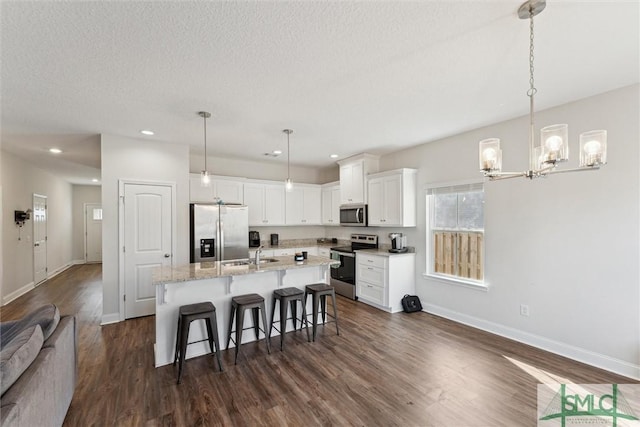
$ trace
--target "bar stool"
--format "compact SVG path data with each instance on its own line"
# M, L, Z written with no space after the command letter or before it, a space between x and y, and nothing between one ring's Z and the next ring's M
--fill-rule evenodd
M243 331L250 328L243 328L244 322L244 312L248 309L252 309L253 319L253 327L257 341L259 338L259 331L264 331L268 353L270 354L270 340L265 328L267 324L266 319L264 298L258 294L253 294L248 294L232 297L231 313L229 319L228 330L227 349L231 341L235 343L235 356L234 363L237 364L237 360L242 339L242 335ZM232 330L234 315L236 319L235 340L232 339ZM261 312L263 325L264 330L259 327L259 312Z
M210 302L198 303L180 306L179 311L175 353L173 365L175 366L176 362L179 358L178 384L180 384L188 345L204 341L208 341L213 354L215 345L215 353L220 370L223 371L220 355L220 350L215 306ZM205 320L208 337L206 339L189 343L188 340L190 325L195 320Z
M283 350L286 330L286 321L292 319L295 332L297 324L297 302L299 301L302 307L302 316L299 320L301 321L301 331L303 324L306 326L307 340L310 341L307 316L304 298L305 292L295 287L287 287L274 290L270 324L269 336L270 338L273 328L280 333L280 343L281 351ZM275 308L277 302L279 302L280 316L280 320L274 322ZM290 306L292 317L287 318L287 305ZM276 328L273 324L277 322L280 322L280 329Z
M305 288L305 304L306 306L307 297L310 293L312 296L312 300L313 310L312 317L313 341L315 341L317 328L318 304L319 302L321 306L322 322L323 324L335 322L336 326L336 332L339 336L338 318L335 295L335 289L331 286L324 283L320 283L316 284L308 285ZM333 316L328 314L326 308L326 300L327 296L331 297L333 309ZM327 315L335 319L328 322L326 320Z

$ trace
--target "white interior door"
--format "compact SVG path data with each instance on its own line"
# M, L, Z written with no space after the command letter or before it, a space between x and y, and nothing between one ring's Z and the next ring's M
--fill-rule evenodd
M85 204L85 262L90 263L95 263L102 262L102 209L101 204Z
M38 285L47 279L47 196L33 194L33 210L32 214L33 224L33 238L34 284Z
M124 253L124 260L125 318L130 318L155 314L155 289L152 283L152 269L161 265L170 266L172 261L172 187L167 185L124 184L124 245L122 249Z

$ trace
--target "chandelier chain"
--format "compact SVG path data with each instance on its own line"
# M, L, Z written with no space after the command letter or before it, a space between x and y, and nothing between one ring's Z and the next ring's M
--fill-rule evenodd
M534 22L533 18L534 16L534 12L533 7L531 7L529 12L530 16L530 50L529 55L530 87L527 93L528 97L532 97L537 91L534 84Z

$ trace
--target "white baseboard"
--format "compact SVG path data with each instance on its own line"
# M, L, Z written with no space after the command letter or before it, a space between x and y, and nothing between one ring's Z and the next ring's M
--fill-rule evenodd
M35 288L35 283L31 282L2 298L2 304L3 306L9 303L30 291ZM47 272L47 276L46 280L50 280L70 267L74 264L74 260L56 269L51 272Z
M31 282L14 291L9 294L2 299L2 304L3 306L9 303L30 291L31 290L35 288L35 286L33 282Z
M640 380L640 365L634 364L605 355L533 334L461 313L431 304L426 304L423 311L460 323L520 342L556 354L637 380Z
M102 319L101 326L104 325L120 322L120 314L116 312L117 313L103 314Z
M84 264L86 263L84 259L75 259L77 260L72 260L71 264L72 263L74 265Z
M47 280L51 279L64 271L69 268L73 265L73 261L68 263L67 263L56 269L51 272L47 272Z

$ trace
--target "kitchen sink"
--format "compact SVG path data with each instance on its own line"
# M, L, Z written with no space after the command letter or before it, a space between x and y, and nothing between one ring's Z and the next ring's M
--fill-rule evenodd
M243 266L254 265L256 261L252 260L246 259L243 259L239 260L223 261L222 264L224 266ZM274 258L262 258L260 261L259 265L266 264L276 262L278 262L278 260Z
M251 263L251 261L247 259L248 260L241 260L223 261L222 264L224 266L243 266L250 265Z

